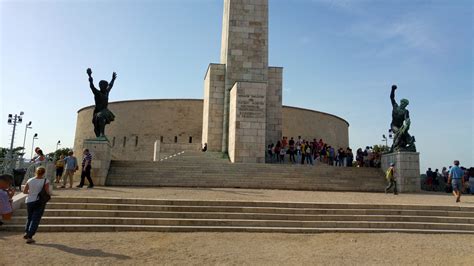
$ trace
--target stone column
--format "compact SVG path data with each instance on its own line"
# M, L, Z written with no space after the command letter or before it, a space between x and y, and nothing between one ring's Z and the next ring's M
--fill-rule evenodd
M391 163L395 163L395 176L397 181L397 185L399 192L420 192L421 190L420 163L419 165L419 153L415 152L393 152L395 153L383 154L381 160L381 167L384 172L387 170Z
M154 144L154 154L153 161L155 161L155 162L160 160L160 156L161 142L160 140L156 140Z
M94 185L104 186L106 184L106 180L108 173L110 165L111 159L111 147L110 143L106 140L96 140L92 139L90 140L84 140L83 145L83 149L88 149L92 156L92 164L91 175ZM80 154L78 157L78 163L80 164L82 158L83 157L79 158Z

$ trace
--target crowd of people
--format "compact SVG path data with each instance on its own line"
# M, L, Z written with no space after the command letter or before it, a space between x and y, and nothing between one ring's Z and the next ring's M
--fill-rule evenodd
M455 165L453 166L443 167L440 173L439 168L434 171L430 168L427 170L423 179L423 186L424 190L433 191L444 191L448 193L452 192L453 188L449 181L449 174L452 170ZM461 180L463 184L462 187L462 193L474 193L474 186L470 186L469 179L474 176L474 168L468 168L458 165L459 170L462 174Z
M372 147L367 146L363 151L361 147L358 149L355 155L350 147L337 149L320 139L306 140L299 136L296 140L292 137L289 139L285 137L278 141L267 146L267 162L272 163L281 163L302 164L313 165L317 162L333 166L348 167L380 167L381 161L381 153L372 149Z

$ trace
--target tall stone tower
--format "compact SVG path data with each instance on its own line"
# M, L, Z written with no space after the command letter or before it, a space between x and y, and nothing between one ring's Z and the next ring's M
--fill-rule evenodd
M263 163L265 159L266 145L281 138L282 126L282 68L268 67L268 0L224 0L224 7L221 54L220 64L210 64L205 77L204 87L203 142L207 143L209 151L217 151L228 152L229 157L232 162L248 162Z

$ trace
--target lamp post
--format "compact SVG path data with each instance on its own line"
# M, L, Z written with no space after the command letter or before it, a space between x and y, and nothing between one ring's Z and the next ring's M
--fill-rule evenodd
M26 146L25 147L26 141L27 131L28 129L32 129L32 125L31 127L32 121L28 121L30 122L27 125L26 123L25 129L23 145L22 148L23 146L21 157L20 168L21 168L24 162L24 159L23 158L25 154Z
M38 139L38 135L39 134L35 133L32 140L32 144L31 155L31 159L33 159L34 144L36 138L37 139Z
M383 137L382 141L385 141L385 146L389 147L388 146L388 139L384 133L383 136L381 137Z
M22 122L22 121L24 113L22 110L19 115L17 114L10 114L9 113L7 122L8 124L13 126L12 134L11 138L10 149L8 153L7 160L6 168L4 169L7 173L11 173L13 168L14 168L15 163L13 151L14 141L15 140L16 128L17 124L23 123Z

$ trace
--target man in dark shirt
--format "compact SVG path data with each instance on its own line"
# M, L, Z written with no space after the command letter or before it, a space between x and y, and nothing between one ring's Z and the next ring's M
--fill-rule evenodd
M85 177L88 180L89 184L88 188L93 188L94 186L91 176L91 166L92 156L89 151L88 149L85 149L83 153L82 168L81 179L80 184L76 187L81 188L84 186Z

